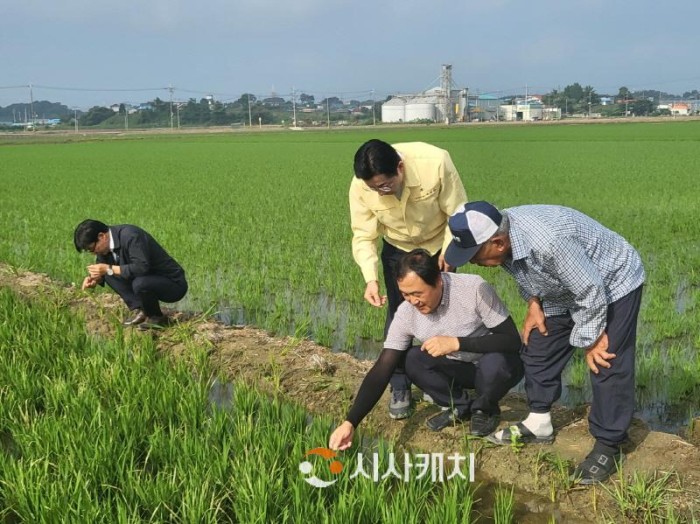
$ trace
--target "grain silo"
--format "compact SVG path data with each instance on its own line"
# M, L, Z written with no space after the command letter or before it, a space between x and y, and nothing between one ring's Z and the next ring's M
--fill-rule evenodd
M382 122L389 123L401 123L406 121L406 99L402 97L395 97L382 104L381 115Z

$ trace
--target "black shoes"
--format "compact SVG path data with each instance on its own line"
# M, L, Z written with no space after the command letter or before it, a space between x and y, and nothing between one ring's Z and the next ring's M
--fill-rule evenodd
M121 324L126 327L138 327L139 330L145 331L153 329L161 329L165 327L169 324L169 320L167 316L163 315L153 316L147 316L145 312L139 309L133 311L134 315Z
M393 419L398 420L407 418L412 414L414 407L414 403L410 389L403 389L401 390L392 390L389 405L389 416Z
M147 317L145 313L141 309L137 309L133 311L134 315L130 318L127 319L122 322L122 325L126 327L132 326L136 326L146 321Z
M425 421L430 430L438 432L449 426L455 426L459 423L462 423L470 419L470 413L459 415L456 409L447 409Z
M494 432L498 426L501 416L488 414L480 410L475 410L471 415L470 434L473 436L484 437Z
M144 331L155 330L159 330L163 329L168 326L169 322L168 316L163 315L155 316L147 317L138 327L139 330Z
M463 423L471 418L470 434L474 436L483 437L488 435L497 429L500 419L499 415L491 415L479 410L469 413L459 414L456 409L447 409L427 420L426 423L427 427L433 431L440 431L447 427Z
M588 455L584 461L576 467L573 476L573 480L583 485L590 485L603 482L615 473L624 459L624 456L618 448L611 448L596 443L592 451Z

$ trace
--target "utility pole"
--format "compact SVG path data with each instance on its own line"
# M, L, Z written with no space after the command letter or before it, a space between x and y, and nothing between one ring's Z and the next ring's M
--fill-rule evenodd
M75 133L78 133L79 125L78 123L77 108L74 108L74 117Z
M126 105L127 104L124 104L125 114L125 131L128 131L128 109Z
M327 111L327 126L329 130L330 128L330 115L329 102L329 98L327 95L326 99Z
M173 130L174 124L173 101L173 91L174 89L171 83L168 88L168 89L170 93L170 126L171 130Z
M375 106L376 106L374 98L374 89L372 89L371 92L372 112L373 126L376 126L376 115Z
M293 127L297 128L296 112L295 93L295 89L296 88L292 87L292 93L293 113Z
M36 126L35 125L35 121L33 105L33 92L32 85L30 82L29 86L30 102L30 114L32 125L32 130L35 130Z
M252 128L252 119L251 106L250 93L247 93L248 110L249 118L249 127Z

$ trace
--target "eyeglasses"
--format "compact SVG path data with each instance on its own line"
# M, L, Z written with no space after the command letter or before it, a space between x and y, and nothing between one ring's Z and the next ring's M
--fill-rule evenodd
M366 182L367 187L371 190L376 192L383 193L387 193L393 190L394 182L400 177L394 176L384 183L380 185L373 186Z

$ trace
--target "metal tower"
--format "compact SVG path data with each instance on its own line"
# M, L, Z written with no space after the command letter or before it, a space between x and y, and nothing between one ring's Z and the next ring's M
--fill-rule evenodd
M452 71L452 66L449 64L442 64L441 85L443 100L443 114L446 124L453 122L453 116L451 99Z

